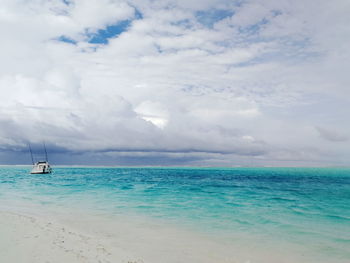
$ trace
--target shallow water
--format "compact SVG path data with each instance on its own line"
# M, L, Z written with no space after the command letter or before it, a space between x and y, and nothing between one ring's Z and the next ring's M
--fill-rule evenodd
M320 168L115 168L80 168L58 167L54 169L54 173L49 175L29 175L30 167L0 167L0 209L13 204L13 200L33 203L48 207L77 208L114 215L139 215L146 216L205 233L236 241L243 236L254 237L257 244L281 244L295 248L295 253L302 253L313 258L318 257L327 262L344 262L350 258L350 169Z

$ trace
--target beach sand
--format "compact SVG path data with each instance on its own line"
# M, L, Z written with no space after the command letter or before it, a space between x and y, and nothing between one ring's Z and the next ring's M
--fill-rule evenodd
M113 231L107 230L112 226L101 219L92 218L78 220L72 220L76 224L57 222L46 217L40 218L35 216L19 214L11 212L0 212L0 262L33 263L56 263L67 262L71 263L90 262L112 263L120 262L131 263L164 262L235 262L222 248L213 246L215 244L206 244L201 240L195 240L186 234L173 229L139 226L130 229L130 222L123 223L119 222L118 227L114 227Z
M180 229L140 220L122 218L118 220L96 215L73 215L61 217L53 216L42 216L6 211L0 211L0 262L33 263L91 263L183 263L187 262L210 263L272 263L311 262L301 259L297 259L290 254L286 254L284 249L272 248L264 250L258 248L253 242L245 244L217 242L207 236Z
M72 231L59 224L29 216L2 212L0 215L0 245L1 249L0 256L0 262L32 263L81 262L137 262L128 259L123 250L115 248L108 248L97 239Z

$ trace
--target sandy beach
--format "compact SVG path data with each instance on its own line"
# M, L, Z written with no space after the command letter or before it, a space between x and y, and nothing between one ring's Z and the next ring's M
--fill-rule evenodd
M97 221L91 218L87 220L83 219L74 225L73 221L64 223L51 220L46 217L42 218L10 212L0 212L0 245L1 249L0 262L33 263L86 262L123 262L127 263L154 262L239 262L232 259L232 251L207 240L202 240L187 233L171 229L148 227L137 225L132 230L129 223L118 223L119 227L108 232L110 225L103 221ZM94 221L94 226L90 225Z
M61 225L29 216L2 212L0 215L0 234L1 232L0 243L1 250L0 257L0 262L19 262L33 263L48 262L52 263L59 262L130 262L123 251L115 248L111 249L93 238L70 230Z
M75 217L57 220L46 216L41 217L10 212L0 212L0 262L33 263L59 263L63 262L76 263L93 263L97 262L106 263L158 263L201 262L208 263L221 262L225 263L282 262L294 262L290 257L283 256L275 250L273 254L269 251L260 251L255 247L243 247L236 244L223 244L199 235L178 229L154 225L137 223L132 219L127 222L118 221L111 224L110 220L106 220L92 216L82 216L79 220Z

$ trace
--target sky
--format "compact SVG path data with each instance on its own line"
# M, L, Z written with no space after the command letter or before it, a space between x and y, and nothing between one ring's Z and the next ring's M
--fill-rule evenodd
M85 165L159 165L192 166L350 166L350 0L263 0L129 0L2 0L0 7L0 164L31 164L28 143L32 145L35 157L40 159L44 140L52 164Z

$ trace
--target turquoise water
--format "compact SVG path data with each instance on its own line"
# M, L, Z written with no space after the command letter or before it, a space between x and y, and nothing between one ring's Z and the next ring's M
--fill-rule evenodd
M131 213L144 215L209 233L228 237L247 235L258 237L257 243L272 240L277 243L293 244L303 247L303 253L329 258L333 262L350 260L350 169L318 168L176 168L55 168L52 175L29 175L29 167L0 167L0 204L5 205L14 199L49 206L71 208L82 206L86 209L96 210L114 215Z

